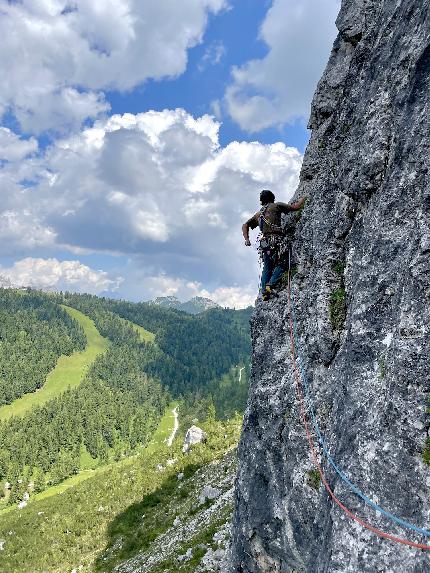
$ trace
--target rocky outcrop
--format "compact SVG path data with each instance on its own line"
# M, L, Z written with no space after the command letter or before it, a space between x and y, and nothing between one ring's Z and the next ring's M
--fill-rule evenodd
M191 446L206 441L206 435L204 431L200 428L194 425L187 430L184 440L182 450L185 454Z
M430 469L422 459L430 424L427 414L430 372L430 38L430 6L427 0L343 0L337 23L339 31L328 65L315 94L310 121L312 137L305 155L298 195L310 196L296 229L294 251L298 265L291 284L297 320L297 342L300 361L309 381L313 408L332 459L371 500L385 509L420 528L430 529ZM253 350L252 380L239 451L232 547L228 565L231 572L424 572L430 570L430 551L422 551L383 539L347 517L328 496L311 461L309 447L300 418L291 359L287 291L271 302L258 303L252 320ZM391 522L352 492L323 456L313 433L313 439L327 479L336 496L359 517L387 533L430 545L430 539Z
M114 569L114 573L175 573L180 571L198 573L220 573L222 562L225 556L225 549L230 537L230 526L233 503L234 480L236 471L236 450L230 448L220 459L216 459L201 467L190 477L183 476L183 480L178 480L174 493L167 503L164 499L160 510L166 523L172 524L166 531L159 533L148 547L130 559L124 560ZM111 551L120 551L123 539L119 538Z

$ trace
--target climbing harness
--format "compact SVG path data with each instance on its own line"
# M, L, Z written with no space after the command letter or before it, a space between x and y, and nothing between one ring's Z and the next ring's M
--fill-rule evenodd
M312 438L307 417L305 400L308 404L312 424L328 462L346 485L367 504L393 522L427 537L430 537L430 531L418 527L404 520L385 510L371 500L349 480L345 473L336 465L329 453L316 419L315 413L310 403L309 385L303 365L297 350L298 346L298 340L295 315L291 292L291 260L289 256L288 273L288 300L290 323L290 337L292 358L295 381L295 390L300 406L300 416L304 426L311 453L312 460L329 495L345 514L365 528L381 537L386 538L398 543L425 550L430 550L430 545L421 544L386 533L361 519L346 507L336 496L328 483L321 465L318 461L317 455ZM298 361L305 391L304 396L297 366Z
M283 249L283 236L279 235L259 235L259 245L258 249L261 261L263 262L263 259L265 255L272 257L275 263L281 258Z
M275 266L281 265L286 268L287 254L289 257L290 251L290 247L289 242L285 240L285 236L275 234L265 235L260 234L257 238L258 244L257 250L259 254L260 264L263 264L265 256L269 256L272 260Z
M265 217L266 212L270 204L265 204L260 210L259 223L260 233L257 238L259 242L258 250L260 258L260 264L264 263L264 256L266 255L271 257L275 266L281 263L286 257L289 246L285 240L285 233L283 227L274 224ZM263 235L264 228L264 224L271 230Z

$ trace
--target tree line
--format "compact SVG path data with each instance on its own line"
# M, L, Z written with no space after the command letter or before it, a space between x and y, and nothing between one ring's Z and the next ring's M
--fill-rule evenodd
M105 355L98 358L90 370L84 382L77 388L66 392L42 406L21 417L14 417L0 424L0 479L10 482L12 486L9 502L13 503L20 499L30 482L34 482L34 491L41 491L48 485L54 485L79 471L83 448L101 464L113 459L118 460L148 442L171 398L159 382L148 377L138 365L144 363L139 354L139 348L130 349L127 345L111 348Z

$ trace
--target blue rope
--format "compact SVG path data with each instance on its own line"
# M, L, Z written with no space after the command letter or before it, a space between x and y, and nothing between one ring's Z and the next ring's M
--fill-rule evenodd
M352 483L343 471L339 468L330 455L326 444L321 432L313 409L311 404L311 400L306 373L302 364L302 360L298 353L299 343L297 332L297 328L295 316L294 304L291 296L291 305L293 324L293 330L297 351L297 357L305 389L305 395L312 421L313 426L317 435L318 440L329 463L342 480L357 495L367 504L391 520L407 528L427 537L430 537L430 531L425 529L420 528L404 520L385 510L370 499L356 486Z

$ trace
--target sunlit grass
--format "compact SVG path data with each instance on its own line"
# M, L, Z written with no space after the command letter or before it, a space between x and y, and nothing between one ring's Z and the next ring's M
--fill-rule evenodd
M62 356L58 359L56 367L50 372L43 387L34 392L25 395L11 403L0 408L0 420L4 420L14 416L21 416L36 406L42 405L65 391L68 387L75 388L82 382L90 366L100 354L106 351L109 346L109 341L101 336L91 319L76 309L62 305L61 306L66 312L82 326L87 340L87 345L84 351L76 352L69 356Z
M147 453L153 453L161 448L167 447L167 441L173 429L174 425L174 415L172 411L179 403L177 402L172 402L169 406L159 424L151 440L146 447ZM180 413L178 409L178 416Z
M236 445L240 432L241 420L237 419L226 423L212 422L202 426L208 436L207 443L198 445L185 455L181 453L180 443L174 443L171 449L162 446L152 454L142 449L138 455L70 479L77 479L76 485L64 492L61 485L49 489L57 495L48 495L49 490L31 498L27 507L21 510L15 508L0 513L0 539L5 540L0 569L12 573L27 571L34 573L67 573L82 566L82 573L98 571L106 573L122 559L126 559L145 549L147 540L156 533L162 531L173 522L177 504L185 504L189 508L191 501L181 493L187 493L187 480L194 475L196 469L211 462ZM119 533L124 535L123 550L112 553ZM169 466L167 461L171 456L177 459L176 465ZM180 472L185 473L182 482L175 476ZM158 463L164 467L164 471L158 471ZM108 564L103 558L111 554ZM172 418L170 405L167 414ZM90 480L83 478L89 473Z
M138 334L139 334L141 341L146 342L155 342L155 334L149 331L148 331L141 326L136 324L129 321L127 321Z

